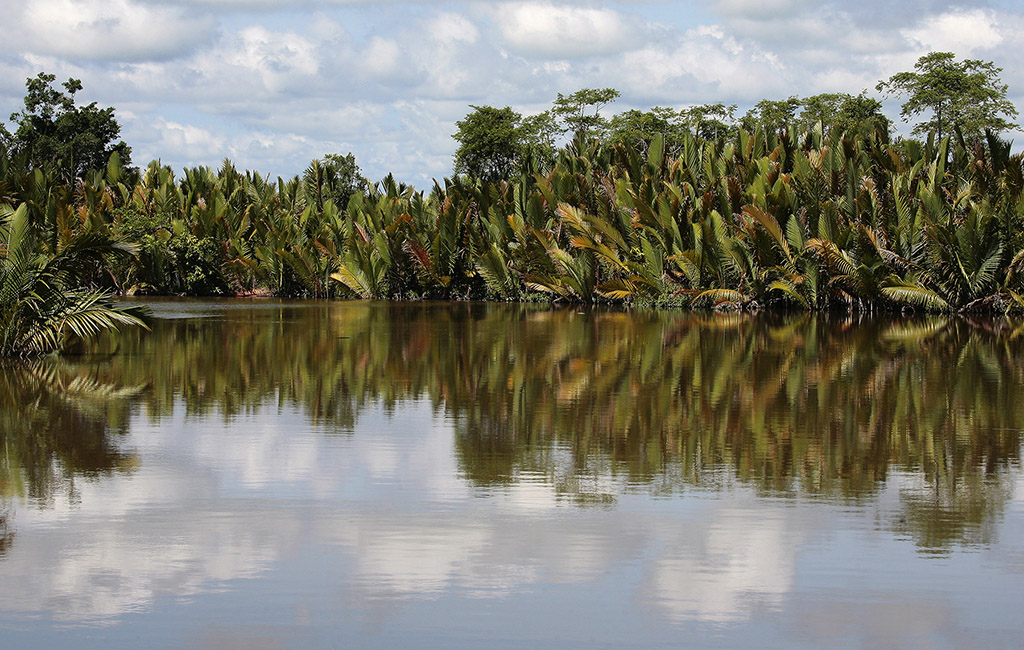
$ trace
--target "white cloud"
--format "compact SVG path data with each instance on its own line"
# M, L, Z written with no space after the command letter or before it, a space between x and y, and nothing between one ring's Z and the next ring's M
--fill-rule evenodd
M191 15L179 8L138 4L130 0L32 0L23 4L14 29L5 29L6 38L12 38L26 51L84 59L131 61L168 59L186 53L211 37L213 22L209 17Z
M216 155L225 149L227 140L223 137L204 128L159 119L148 123L154 133L159 134L159 138L150 145L155 149L173 157L185 155L190 155L200 159Z
M639 31L637 21L613 10L559 5L536 2L524 2L499 6L495 18L504 39L510 48L524 55L535 57L576 58L593 55L625 51L636 46L636 37Z
M381 124L386 118L387 106L367 102L350 104L335 102L329 99L297 99L276 104L273 111L261 117L250 120L252 124L267 132L277 131L303 135L312 138L329 139L349 139L357 137L365 137L379 130Z
M666 49L657 44L626 54L623 59L621 75L630 91L645 96L668 96L675 94L679 101L710 102L746 96L763 96L773 94L780 86L784 86L788 73L786 66L777 56L752 44L745 44L729 36L717 27L692 29L684 34L674 49Z
M124 137L135 150L135 162L145 164L144 156L217 165L226 155L252 156L238 163L289 175L305 168L304 152L353 151L372 178L391 171L417 185L450 173L454 124L472 104L509 105L528 114L547 108L554 97L584 87L616 87L623 97L607 111L722 101L740 104L740 113L759 99L842 91L856 93L901 70L908 70L928 49L947 49L997 63L1013 97L1024 97L1024 51L1015 36L1024 26L1024 10L981 8L967 0L942 10L928 1L720 0L686 5L664 2L606 4L534 0L488 3L294 1L274 4L260 0L28 0L26 4L0 0L0 5L12 19L6 53L0 60L0 104L5 115L20 105L24 79L42 70L83 79L83 99L137 114L124 122Z
M373 36L363 53L363 59L366 72L376 78L387 78L397 76L403 71L402 58L402 53L396 41L378 36Z
M211 164L223 158L227 149L226 137L211 130L190 124L185 124L145 113L140 115L122 116L122 138L132 146L132 160L134 164L143 166L151 160L159 159L165 164L170 164L176 168L201 164Z
M250 26L239 32L240 47L229 62L257 73L262 79L268 89L276 91L281 91L304 83L304 77L311 77L317 73L319 66L313 43L294 32L274 32L261 26Z
M952 51L961 56L967 55L977 49L985 49L994 47L1002 42L1003 38L999 31L999 25L995 12L979 9L972 10L956 10L938 15L927 17L916 27L900 30L901 34L917 47L932 51Z
M475 25L462 15L445 12L427 21L426 28L428 32L434 40L440 43L449 43L460 42L470 44L476 43L480 34Z

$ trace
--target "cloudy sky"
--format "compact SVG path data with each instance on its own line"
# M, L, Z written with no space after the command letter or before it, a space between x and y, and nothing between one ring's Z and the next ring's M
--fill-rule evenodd
M231 159L237 166L275 175L293 175L324 153L353 151L365 174L374 180L389 172L418 185L450 173L454 125L474 105L510 105L526 115L546 109L557 94L588 87L614 87L623 94L610 110L716 102L737 103L741 112L760 99L868 89L895 72L911 69L919 55L940 49L997 63L1015 104L1024 110L1024 4L1017 0L857 0L624 0L617 2L374 0L0 0L6 35L0 55L0 117L19 109L26 78L42 70L83 80L81 99L115 107L136 164L158 158L176 168ZM898 103L888 103L890 117L898 117ZM1024 131L1011 136L1024 143Z

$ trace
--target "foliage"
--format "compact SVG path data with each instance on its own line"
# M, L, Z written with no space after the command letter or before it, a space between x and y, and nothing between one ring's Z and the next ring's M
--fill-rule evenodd
M1024 165L997 137L987 147L905 141L890 143L879 131L748 132L740 127L731 140L703 140L687 130L645 134L637 128L634 141L563 149L548 171L492 182L465 177L448 180L424 194L388 178L349 197L342 212L334 202L324 169L316 160L304 176L270 182L254 171L241 174L232 167L186 169L182 179L155 163L134 181L115 165L69 191L42 174L25 184L16 174L6 181L40 231L40 246L53 256L74 229L88 230L138 242L138 257L121 258L111 269L110 284L123 290L192 295L221 295L259 291L288 296L520 300L540 292L555 301L685 305L697 308L744 308L767 305L799 309L912 310L1008 310L1024 308ZM649 124L630 115L626 127Z
M53 88L54 75L41 72L35 77L27 79L23 110L9 116L17 129L6 137L13 152L26 155L29 165L36 168L50 163L59 168L66 180L77 178L88 170L105 169L112 154L116 153L124 165L130 165L130 147L123 141L119 141L120 126L114 117L114 108L99 108L95 101L82 107L75 104L75 94L83 89L80 80L70 78L62 84L64 91Z
M67 236L53 256L41 253L35 230L29 221L26 206L22 205L5 219L0 228L0 357L32 357L59 351L76 341L88 339L103 331L124 326L145 326L143 312L135 308L114 306L105 291L84 288L105 256L124 254L129 249L95 231L83 231Z
M389 176L373 185L360 178L354 156L329 155L313 161L301 176L271 179L255 171L240 172L227 160L218 168L188 168L179 177L157 161L135 174L113 154L105 167L65 184L53 168L25 168L14 156L0 155L0 202L23 206L42 255L54 257L79 233L137 243L137 255L114 259L105 272L82 279L83 285L133 292L193 295L270 294L284 296L465 300L474 299L670 305L706 309L780 309L882 311L1024 311L1024 159L994 134L971 143L952 138L892 141L875 99L836 93L759 104L767 124L735 125L735 107L719 104L626 111L606 123L599 110L617 94L607 89L581 91L559 99L551 110L524 119L510 108L477 107L460 123L464 173L419 192ZM554 149L558 128L582 128L568 145Z
M456 122L457 132L452 136L459 144L454 156L454 171L458 174L467 174L475 178L491 182L510 179L520 166L524 153L524 141L521 115L507 106L501 109L488 106L470 106L474 110L462 120Z
M1006 118L1017 117L1018 111L1007 98L1007 86L1001 82L999 75L1003 70L990 62L970 58L959 62L952 52L932 52L918 59L914 72L900 72L879 83L875 89L888 94L908 97L902 106L901 115L906 122L925 112L931 112L931 118L918 123L913 131L920 136L934 130L940 140L947 134L957 130L969 141L981 139L986 131L1001 132L1018 127Z
M602 138L609 124L600 114L601 109L619 97L620 93L612 88L593 89L587 88L575 92L567 96L559 92L553 106L552 112L562 125L563 133L569 133L575 142L584 142L593 137Z
M882 105L879 100L866 96L866 91L856 96L845 93L824 93L801 99L801 111L798 121L800 130L811 130L819 121L826 127L835 127L843 131L847 131L866 127L870 130L880 130L887 133L891 126L890 121L881 113Z
M769 100L765 99L758 102L744 115L741 121L745 129L753 131L760 127L775 131L779 130L794 122L798 111L803 103L797 96L791 96L783 100Z

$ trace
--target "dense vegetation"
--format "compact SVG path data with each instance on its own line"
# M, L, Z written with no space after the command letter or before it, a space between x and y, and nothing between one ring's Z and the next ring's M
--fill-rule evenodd
M832 307L887 309L909 306L931 309L1003 308L1020 302L1024 239L1024 159L996 137L964 146L949 139L890 143L883 131L823 131L819 127L806 133L739 130L733 141L685 137L679 157L665 157L662 137L656 136L645 158L625 143L563 149L548 173L522 174L513 182L449 178L425 194L390 179L360 191L337 187L336 165L317 160L302 177L270 182L256 172L239 172L227 162L219 170L191 168L178 180L170 169L153 163L136 178L113 157L106 171L88 174L72 188L41 168L25 174L10 160L0 161L5 194L23 207L46 241L79 231L96 231L139 244L138 256L93 279L119 291L198 295L225 295L259 291L288 296L520 300L538 292L571 302L659 302L696 306L761 304L816 309Z
M75 237L134 244L135 256L112 259L89 275L65 278L111 292L193 295L273 294L282 296L517 300L545 298L582 303L666 304L695 307L897 310L905 309L1002 311L1024 307L1024 159L992 131L1015 126L997 115L1016 116L992 65L937 54L922 58L917 69L879 84L879 89L909 95L905 116L930 108L938 122L923 141L890 138L890 125L873 98L840 94L760 102L739 122L725 105L627 112L605 121L598 110L619 96L613 89L585 90L557 98L551 111L525 119L509 109L478 107L459 124L456 169L464 173L420 192L389 177L374 185L360 178L352 155L315 159L302 176L272 181L255 171L240 172L227 160L219 169L188 168L180 178L156 161L140 171L127 166L110 132L102 140L106 169L69 174L78 161L39 161L40 142L32 124L49 133L72 118L113 121L111 110L77 109L71 99L81 83L68 80L69 96L50 89L51 75L30 79L25 111L13 116L20 129L0 135L0 234L10 242L19 212L38 256L55 257ZM5 282L17 270L5 250ZM571 139L559 150L552 144L559 135ZM988 101L989 111L981 115L971 107ZM52 322L45 327L62 333L66 326ZM109 309L105 294L89 294ZM64 345L58 335L48 349ZM120 316L106 312L109 325Z

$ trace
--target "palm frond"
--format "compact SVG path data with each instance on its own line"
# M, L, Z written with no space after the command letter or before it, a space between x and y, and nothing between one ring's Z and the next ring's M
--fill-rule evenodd
M920 308L931 311L948 311L951 306L936 292L921 286L908 283L896 283L881 287L881 293L888 299L896 303Z

